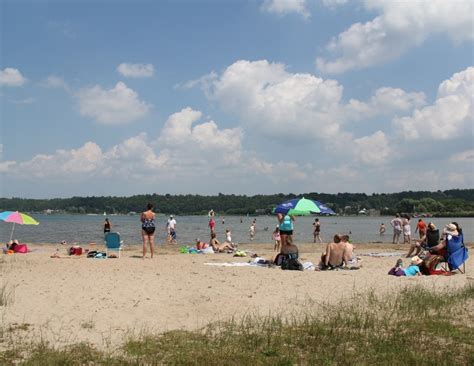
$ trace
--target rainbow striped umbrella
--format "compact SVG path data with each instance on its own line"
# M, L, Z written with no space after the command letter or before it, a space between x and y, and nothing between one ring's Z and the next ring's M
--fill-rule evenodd
M13 225L11 233L10 240L12 239L15 226L15 224L26 225L37 225L40 223L30 216L23 213L21 213L17 211L5 211L0 213L0 220L7 222L11 222L14 224Z

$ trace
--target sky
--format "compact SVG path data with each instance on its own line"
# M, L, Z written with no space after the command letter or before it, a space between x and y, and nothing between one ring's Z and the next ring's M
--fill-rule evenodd
M384 193L404 191L474 188L474 47L474 1L470 0L359 0L268 0L48 1L0 0L0 197L45 198L81 196L128 196L136 194L261 194L319 192L330 193L347 192Z

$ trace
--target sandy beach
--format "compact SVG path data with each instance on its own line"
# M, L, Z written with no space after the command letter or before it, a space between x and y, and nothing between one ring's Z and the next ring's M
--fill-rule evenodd
M407 286L421 285L438 290L447 290L461 287L473 279L474 263L471 259L466 265L467 274L458 274L449 277L441 276L398 278L386 275L398 257L371 257L363 254L378 252L406 252L406 245L393 245L359 244L357 252L363 259L363 267L359 270L344 270L323 272L309 271L282 271L279 267L271 268L250 266L236 267L211 266L205 263L248 262L250 257L239 258L228 254L180 254L177 246L158 247L155 259L141 259L141 246L128 246L119 259L90 259L85 256L73 257L66 256L66 248L60 247L61 258L51 258L58 246L52 245L35 245L29 254L1 255L0 260L0 284L8 305L0 307L2 327L7 337L22 337L26 340L45 339L56 345L85 341L100 347L108 347L118 344L128 335L144 332L161 332L174 329L195 329L215 321L252 314L266 315L270 313L295 314L306 311L317 311L318 304L343 300L357 301L356 294L371 291L378 295L386 296ZM301 262L311 261L316 264L324 246L319 244L299 244ZM241 245L241 249L253 251L266 258L273 256L272 245Z

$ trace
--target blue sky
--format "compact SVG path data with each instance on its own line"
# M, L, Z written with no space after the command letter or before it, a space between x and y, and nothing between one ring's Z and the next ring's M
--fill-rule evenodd
M86 195L127 195L147 193L250 194L287 192L391 192L405 190L431 190L474 187L473 104L474 83L473 52L473 1L304 0L204 1L4 1L0 2L1 30L0 83L1 127L0 154L0 196L44 198Z

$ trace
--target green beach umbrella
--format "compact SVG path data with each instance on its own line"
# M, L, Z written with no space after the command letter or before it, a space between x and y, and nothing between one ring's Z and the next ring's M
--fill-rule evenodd
M274 208L273 213L278 214L278 213L298 216L314 214L324 214L335 215L334 211L329 208L325 205L318 201L302 198L297 198L287 201L283 202Z

